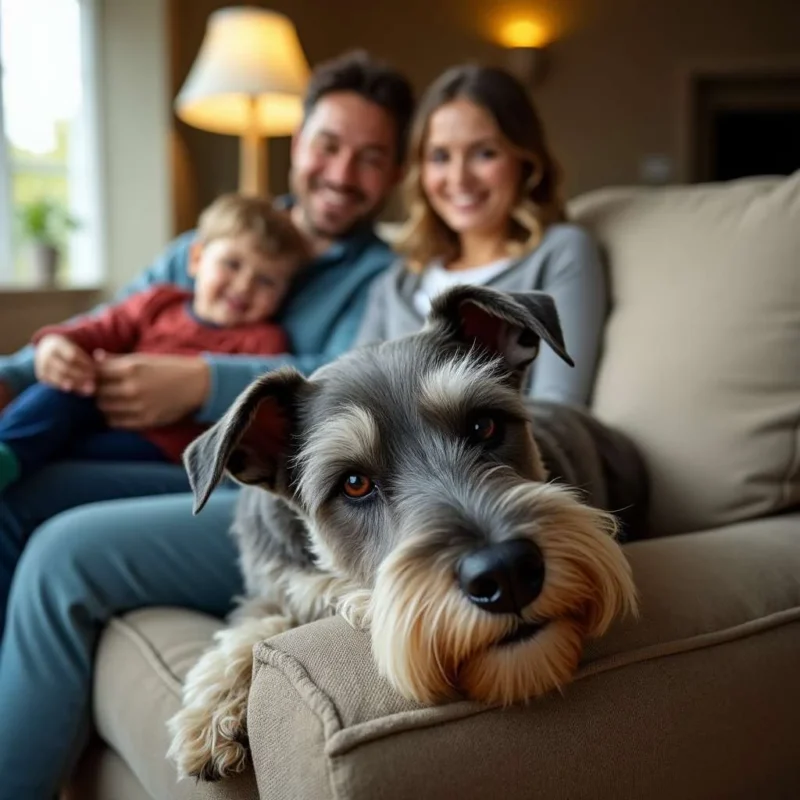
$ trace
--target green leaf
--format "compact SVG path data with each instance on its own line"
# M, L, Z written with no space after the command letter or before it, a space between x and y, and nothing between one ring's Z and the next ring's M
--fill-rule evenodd
M45 197L17 206L16 213L20 237L25 240L45 243L59 248L65 244L69 232L80 227L80 223L68 210L63 204L55 200Z

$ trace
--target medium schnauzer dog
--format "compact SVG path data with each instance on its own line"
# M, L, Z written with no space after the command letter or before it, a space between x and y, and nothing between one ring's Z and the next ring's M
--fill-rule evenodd
M244 769L247 758L246 712L254 644L277 633L339 611L354 625L368 627L378 669L400 693L427 705L460 696L503 705L530 698L567 683L576 669L585 638L601 635L619 613L635 612L636 598L629 566L616 539L619 522L608 510L641 511L645 488L642 463L627 440L576 409L544 403L526 404L521 389L542 340L569 364L553 299L541 293L508 295L487 288L457 287L435 301L424 331L395 341L355 350L307 378L286 368L255 381L223 419L188 448L185 459L199 511L225 472L243 485L234 525L248 596L186 679L183 708L169 723L173 739L170 753L182 774L214 781Z

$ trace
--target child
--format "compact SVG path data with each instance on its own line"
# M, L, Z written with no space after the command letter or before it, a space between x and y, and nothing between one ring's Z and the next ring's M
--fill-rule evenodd
M60 373L59 386L39 382L20 394L0 415L0 490L57 458L67 457L102 460L179 461L184 449L205 428L189 417L167 426L136 432L108 428L93 398L96 387L96 360L106 353L120 354L134 352L187 355L205 352L270 355L286 352L289 346L282 329L269 321L278 309L298 268L310 256L304 238L285 215L273 209L268 200L232 194L219 197L200 217L197 240L190 252L190 273L195 280L194 293L167 285L154 287L108 308L98 316L42 329L32 339L37 348L37 367L46 374Z

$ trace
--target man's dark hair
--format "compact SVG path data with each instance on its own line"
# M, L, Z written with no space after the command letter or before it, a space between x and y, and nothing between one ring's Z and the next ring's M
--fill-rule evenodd
M326 95L336 92L353 92L386 110L395 121L397 138L397 162L402 163L406 155L408 132L414 108L414 95L410 83L401 73L385 64L375 60L364 51L359 50L347 53L322 63L313 70L304 99L304 120L308 117L318 102Z

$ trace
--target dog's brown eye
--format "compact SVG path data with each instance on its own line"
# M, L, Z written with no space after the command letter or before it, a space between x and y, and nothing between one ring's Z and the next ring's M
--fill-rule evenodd
M498 417L487 414L479 414L470 419L467 426L467 437L473 444L492 445L499 444L503 437L504 432L502 419Z
M345 476L343 481L342 490L347 497L354 499L362 499L370 495L375 490L375 485L372 480L363 475L353 473Z
M493 418L487 416L480 417L473 422L472 427L472 437L478 441L485 441L490 439L494 436L497 427Z

